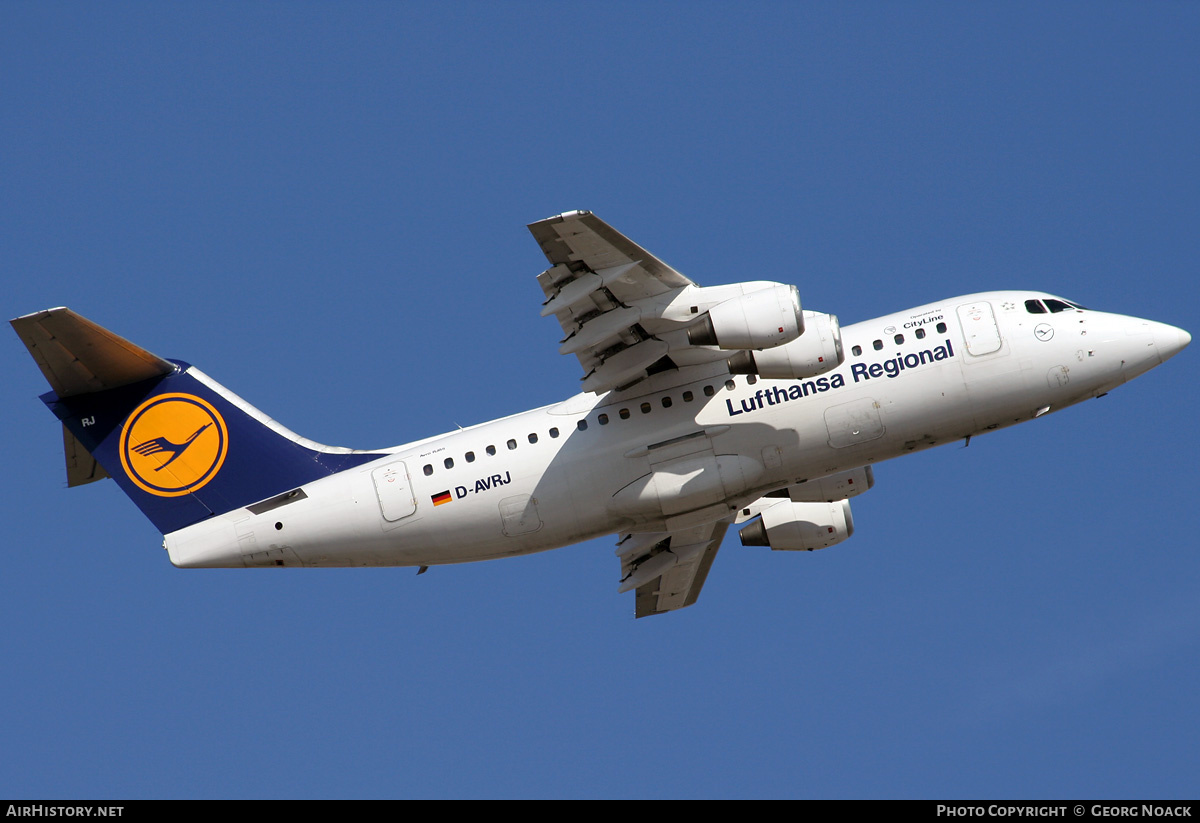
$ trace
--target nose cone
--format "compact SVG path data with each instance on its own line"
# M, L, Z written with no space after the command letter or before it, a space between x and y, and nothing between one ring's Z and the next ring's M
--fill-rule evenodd
M1153 335L1155 346L1161 361L1164 362L1180 352L1190 343L1191 337L1189 333L1182 329L1162 323L1154 323L1153 328Z

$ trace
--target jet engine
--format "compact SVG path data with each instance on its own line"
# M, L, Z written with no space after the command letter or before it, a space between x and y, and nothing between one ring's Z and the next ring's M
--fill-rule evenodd
M832 503L793 502L789 500L782 501L761 511L761 517L740 530L739 535L743 546L768 546L773 550L813 550L826 548L842 542L853 534L853 521L848 501L843 500Z
M765 378L782 379L799 379L818 376L831 370L842 364L844 357L839 321L835 315L803 311L805 334L782 345L760 351L743 350L728 360L730 372L734 374L756 374Z
M723 349L764 349L779 346L800 337L804 331L805 314L801 309L798 291L794 285L775 284L767 288L724 301L709 309L707 313L687 329L689 342L693 345L714 346Z
M874 483L873 468L869 465L788 486L785 492L778 496L788 498L793 502L833 502L847 499L858 495L872 488Z

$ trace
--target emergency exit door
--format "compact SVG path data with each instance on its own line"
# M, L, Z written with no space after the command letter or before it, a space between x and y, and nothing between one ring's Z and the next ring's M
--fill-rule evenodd
M400 461L373 470L372 476L382 515L385 520L392 522L397 521L416 512L416 501L414 497L405 464Z

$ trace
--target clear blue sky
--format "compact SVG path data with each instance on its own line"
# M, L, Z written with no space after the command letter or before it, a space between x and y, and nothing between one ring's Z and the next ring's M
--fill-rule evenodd
M588 208L703 285L757 278L797 282L806 306L854 321L953 295L994 288L1039 288L1091 306L1200 329L1200 82L1200 5L1192 3L19 3L0 3L0 296L7 318L64 303L161 355L189 360L297 432L334 445L385 447L559 400L577 385L578 362L556 354L557 324L538 316L542 256L523 225L566 209ZM788 555L726 542L697 607L635 623L609 538L523 559L430 570L179 571L170 567L156 532L110 481L66 490L59 427L35 397L47 386L10 331L0 359L5 451L0 664L0 796L77 797L762 797L1196 797L1200 792L1200 555L1197 551L1196 347L1112 395L1019 427L879 466L875 490L854 502L856 536L828 551Z

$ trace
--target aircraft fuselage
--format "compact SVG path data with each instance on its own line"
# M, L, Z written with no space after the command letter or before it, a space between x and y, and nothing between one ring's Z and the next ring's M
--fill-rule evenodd
M1033 313L1025 302L1051 296L1029 292L991 292L954 298L842 327L845 362L815 379L777 380L729 374L721 363L709 377L681 384L673 373L654 375L629 390L576 396L564 402L398 447L370 463L309 482L290 498L234 510L165 536L172 563L182 567L429 565L466 562L542 551L613 533L672 531L727 516L771 491L1018 423L1104 393L1164 361L1187 344L1186 334L1163 323L1075 308Z

